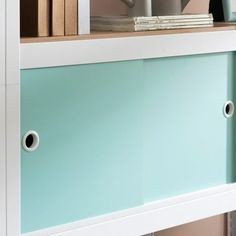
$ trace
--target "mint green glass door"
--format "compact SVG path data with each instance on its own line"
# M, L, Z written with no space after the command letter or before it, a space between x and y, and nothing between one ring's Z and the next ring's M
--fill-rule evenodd
M21 158L21 193L22 233L28 232L105 214L138 206L157 200L232 182L234 173L233 166L232 136L232 119L225 119L223 112L225 101L233 99L234 57L232 53L213 54L98 64L26 70L21 71L21 136L31 130L36 131L40 138L39 148L32 152L27 152L22 147Z
M144 63L145 87L145 107L144 112L145 116L144 133L144 201L148 202L184 193L198 190L227 183L227 120L223 114L223 107L225 102L229 99L227 93L229 81L233 78L230 66L232 62L232 55L229 53L222 54L202 55L194 56L147 60Z
M142 127L141 105L142 101L142 61L134 61L91 65L84 65L67 67L26 70L21 71L21 129L22 137L28 130L34 130L39 133L40 141L38 149L33 152L27 152L22 149L21 156L21 193L22 229L23 233L63 224L128 208L143 204L142 193L142 141L141 135Z

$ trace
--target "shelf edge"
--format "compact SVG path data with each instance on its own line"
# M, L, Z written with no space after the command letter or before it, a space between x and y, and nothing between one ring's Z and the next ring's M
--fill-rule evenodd
M95 231L97 236L107 236L114 235L112 236L129 235L142 235L188 223L232 211L236 209L236 184L226 184L224 185L183 195L155 202L142 206L115 213L91 219L76 222L48 229L30 233L24 234L21 236L45 236L49 235L56 236L76 236L80 235L87 236L93 236Z
M179 56L194 55L199 54L223 52L236 50L236 31L218 31L216 32L194 33L170 35L146 36L123 38L101 39L92 40L70 41L45 43L21 44L21 69L39 68L61 66L84 64L108 62L132 60Z

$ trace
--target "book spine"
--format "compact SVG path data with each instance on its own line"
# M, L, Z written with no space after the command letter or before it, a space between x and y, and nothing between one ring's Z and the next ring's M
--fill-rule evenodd
M213 22L213 20L211 19L180 19L182 20L178 19L180 20L162 20L157 23L171 23L186 22L204 22L208 21L206 22L210 21Z
M78 31L78 16L77 12L78 6L78 1L76 0L65 0L65 35L77 35Z
M163 30L174 29L183 29L198 28L205 28L212 27L214 26L213 22L212 24L198 25L191 25L175 26L161 26L157 29Z
M52 11L51 18L51 30L52 36L64 36L65 32L65 4L64 0L52 0L52 6L51 13Z
M180 22L160 23L156 25L161 26L183 26L196 25L200 25L213 24L213 22L211 21L199 21L197 22Z
M21 0L20 3L20 19L21 37L30 37L45 36L49 36L49 9L50 5L49 0Z
M50 17L49 19L50 13L50 5L49 0L38 0L38 36L49 36L49 28Z
M157 17L159 21L160 20L171 20L186 19L213 19L213 18L212 14L183 14L181 15L164 16L159 16Z

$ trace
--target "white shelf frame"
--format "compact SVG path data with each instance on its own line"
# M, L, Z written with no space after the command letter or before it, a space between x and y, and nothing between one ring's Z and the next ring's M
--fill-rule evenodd
M24 44L20 45L19 32L19 0L0 0L0 49L5 53L4 57L0 54L0 86L4 92L1 98L5 101L4 114L0 119L0 126L4 133L0 138L0 145L4 147L0 154L0 186L1 190L0 197L0 211L6 212L0 220L0 236L20 236L20 118L20 68L24 69L94 63L154 58L234 51L236 50L236 31L209 32L168 35L133 37L124 38L102 39L45 43ZM137 236L206 218L212 216L236 210L236 184L227 184L221 186L155 202L150 204L104 216L72 223L23 235L24 236L95 236ZM21 55L18 54L21 49Z
M84 220L56 227L25 234L22 236L76 236L90 236L94 235L99 236L138 236L148 234L153 232L188 223L213 216L229 212L236 209L236 184L227 184L224 185L171 198L155 202L142 206L119 212L108 215L86 220Z
M6 236L6 158L5 151L6 153L5 146L5 0L0 0L0 55L0 235Z
M47 67L72 65L96 63L143 59L156 58L191 55L232 51L236 51L236 30L227 30L223 31L208 32L160 35L112 38L67 41L55 42L33 43L27 43L21 44L21 63L20 65L21 69L25 69Z
M0 0L0 53L0 85L5 85L5 0Z
M5 28L6 26L5 35L5 107L5 118L6 116L5 125L5 154L6 166L5 170L6 174L6 234L2 236L19 236L20 234L20 140L20 99L19 95L20 87L20 79L19 72L20 74L19 59L20 36L19 29L19 0L0 0L1 1L5 1Z
M0 85L0 235L6 236L6 158L5 151L6 153L5 146L5 87L4 85ZM4 73L2 70L0 73L0 78Z

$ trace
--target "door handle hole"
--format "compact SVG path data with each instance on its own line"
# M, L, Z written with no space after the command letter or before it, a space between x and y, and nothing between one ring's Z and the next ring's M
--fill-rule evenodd
M22 143L24 150L28 152L32 152L36 150L38 148L39 144L39 136L37 132L35 131L28 131L23 137Z
M231 118L234 114L235 108L234 103L231 101L227 101L224 106L223 113L224 111L224 116L227 118Z

